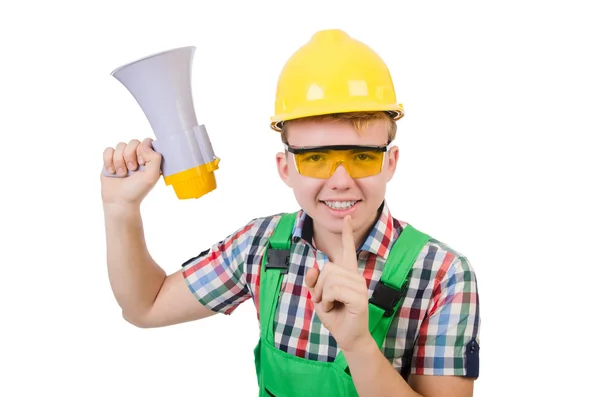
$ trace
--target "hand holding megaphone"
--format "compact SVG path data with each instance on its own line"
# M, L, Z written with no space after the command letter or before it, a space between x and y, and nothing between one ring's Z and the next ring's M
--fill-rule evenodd
M156 184L161 175L162 156L153 150L151 137L141 142L135 138L128 143L121 142L114 147L107 147L103 153L103 164L101 184L102 199L104 204L116 204L120 207L133 205L137 207Z
M133 139L127 144L122 142L113 147L106 148L103 154L103 164L102 175L109 177L122 178L130 176L134 173L146 169L146 163L153 163L157 168L158 175L160 172L160 166L162 162L162 156L154 150L151 138L147 138L141 142L137 139Z
M152 55L118 68L110 74L117 79L130 91L144 112L157 138L151 142L152 151L161 155L160 170L167 185L172 185L179 199L198 198L216 188L214 172L218 167L220 159L215 156L211 143L204 125L198 125L191 95L191 66L195 47L183 47ZM144 169L146 165L139 165L134 171L126 168L127 173L122 175L110 173L104 167L102 174L109 177L127 177L140 170Z

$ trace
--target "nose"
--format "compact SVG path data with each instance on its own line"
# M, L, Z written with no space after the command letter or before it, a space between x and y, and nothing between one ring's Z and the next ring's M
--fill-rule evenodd
M350 176L348 172L344 163L342 162L338 162L335 167L336 167L333 173L328 180L328 183L331 189L346 189L350 187L354 181Z

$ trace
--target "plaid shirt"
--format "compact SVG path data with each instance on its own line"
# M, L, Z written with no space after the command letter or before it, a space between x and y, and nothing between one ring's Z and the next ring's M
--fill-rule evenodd
M383 352L393 366L405 377L409 374L478 376L479 308L479 302L475 274L467 258L438 240L431 239L422 250L407 277L409 281L407 295L392 324L383 345ZM259 307L260 267L266 244L280 218L279 214L253 220L222 241L183 264L183 274L191 291L202 304L219 313L230 314L243 302L252 297L257 313ZM313 220L304 212L300 210L293 229L293 250L291 254L289 269L282 282L282 293L275 314L274 342L276 347L290 354L308 359L332 362L339 351L335 340L319 320L304 284L304 275L309 267L323 268L328 259L324 253L314 248L312 244ZM358 252L358 266L367 283L370 296L382 274L383 268L393 243L407 224L393 218L385 201L379 218Z

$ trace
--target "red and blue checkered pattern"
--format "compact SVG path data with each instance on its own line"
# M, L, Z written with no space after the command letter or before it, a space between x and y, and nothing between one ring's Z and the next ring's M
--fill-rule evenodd
M409 283L406 297L391 326L383 347L383 353L397 370L405 376L409 374L478 376L479 327L480 323L477 283L474 271L467 258L440 241L431 239L422 250L408 276ZM267 241L282 214L278 214L253 220L197 257L184 263L183 274L191 291L202 304L219 313L230 314L243 302L252 298L258 314L258 298L260 267ZM335 340L318 319L304 283L304 275L309 267L323 268L328 259L324 253L315 249L312 244L312 220L304 211L299 211L294 228L289 270L282 280L282 293L276 311L274 337L275 347L302 358L330 362L334 360L339 350ZM358 263L371 295L380 277L392 245L407 224L392 217L385 201L378 220L358 252Z

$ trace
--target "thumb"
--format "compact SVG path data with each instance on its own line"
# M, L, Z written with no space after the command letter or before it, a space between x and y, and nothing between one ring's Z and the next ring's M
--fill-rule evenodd
M152 148L152 138L146 138L138 147L137 153L139 158L141 158L146 168L156 172L160 172L160 168L162 160L162 156Z
M311 268L306 272L306 276L304 278L304 282L310 293L309 299L315 299L315 286L317 285L317 281L319 281L319 273L320 275L319 269Z
M318 291L315 293L315 287L317 284L319 278L320 272L317 268L309 268L305 275L305 284L309 290L309 294L308 298L314 302Z
M311 292L312 295L312 291L316 285L317 282L320 274L319 270L315 268L309 268L305 276L305 283L307 287Z

